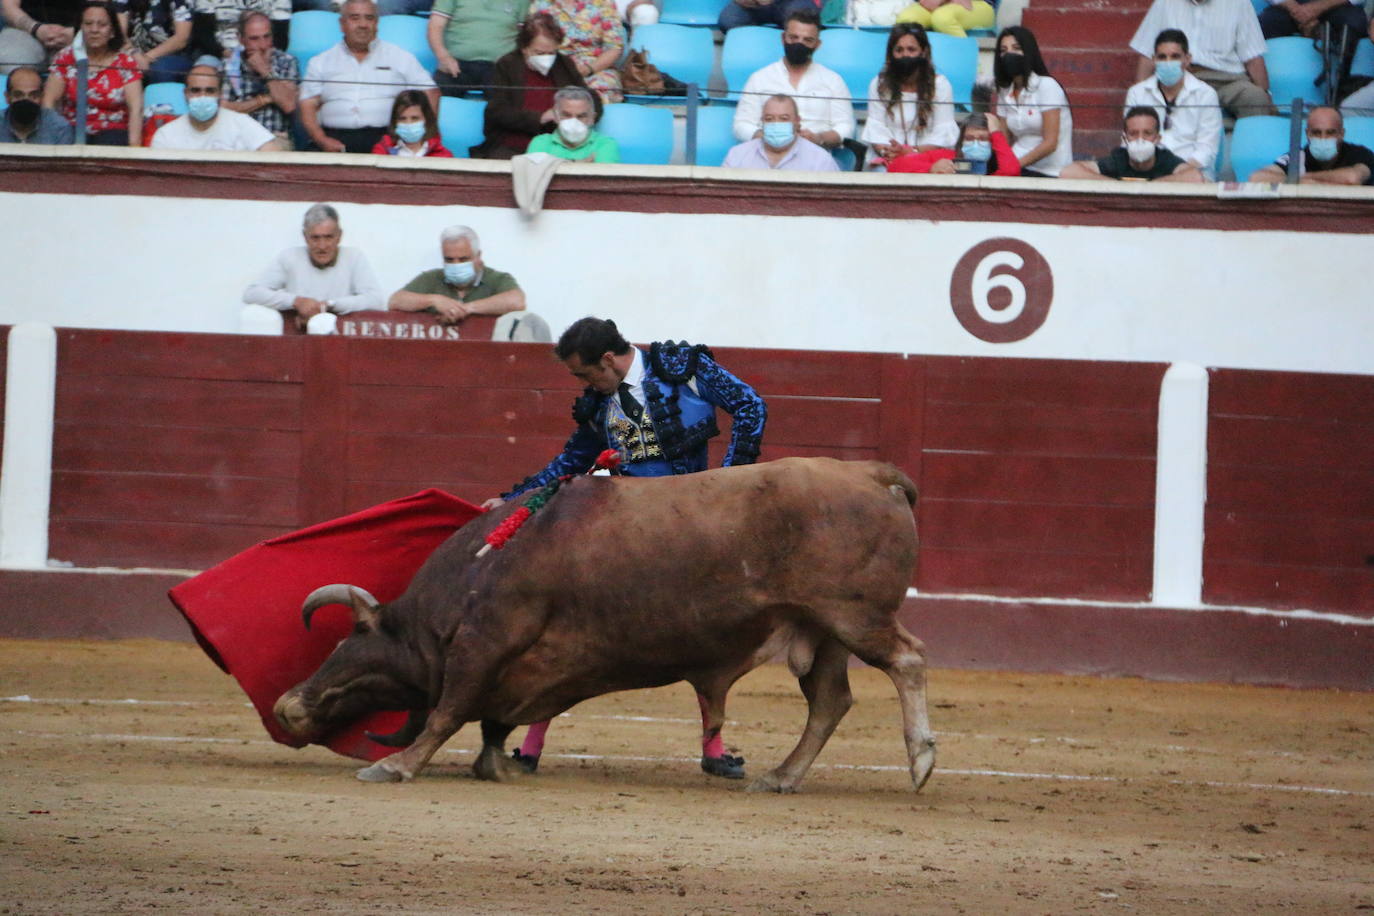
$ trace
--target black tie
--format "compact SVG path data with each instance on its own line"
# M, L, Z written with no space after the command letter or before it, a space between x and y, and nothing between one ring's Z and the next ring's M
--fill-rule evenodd
M638 422L642 413L642 406L634 397L631 392L630 387L627 383L621 382L618 389L620 404L627 417L634 421Z

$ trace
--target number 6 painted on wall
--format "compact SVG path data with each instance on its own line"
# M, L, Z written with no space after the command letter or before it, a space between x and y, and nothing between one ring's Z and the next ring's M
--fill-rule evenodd
M979 243L963 255L957 263L951 276L950 293L951 306L958 321L969 333L982 340L993 343L1009 343L1025 339L1035 332L1047 318L1053 296L1053 278L1048 263L1036 249L1018 239L996 238Z

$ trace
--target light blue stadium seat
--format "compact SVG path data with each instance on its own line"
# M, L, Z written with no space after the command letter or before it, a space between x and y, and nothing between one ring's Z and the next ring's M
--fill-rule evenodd
M144 88L143 110L146 115L158 104L167 104L177 116L185 115L188 109L184 93L185 84L177 82L168 82L149 85Z
M927 32L931 47L931 53L937 72L945 76L951 85L953 99L956 104L965 108L969 107L977 74L979 51L978 39L973 37L960 38L933 32Z
M0 74L0 113L7 109L8 103L5 94L7 87L8 76L5 74Z
M1270 4L1269 4L1268 0L1251 0L1252 6L1257 16L1266 10Z
M606 105L597 129L618 141L621 162L637 164L669 164L673 152L674 120L672 111L666 108L621 103Z
M311 10L293 13L290 22L288 51L298 60L300 75L304 78L311 58L342 40L339 15L331 11Z
M716 26L720 13L729 0L663 0L659 23L701 27L712 27Z
M484 140L484 117L487 101L463 98L441 97L439 106L438 119L442 144L457 158L469 158L469 148L480 145Z
M752 73L764 66L782 59L782 34L780 30L764 26L741 26L726 32L721 54L721 63L730 101L738 102L738 94Z
M1346 142L1361 145L1374 151L1374 117L1352 117L1344 120L1345 136Z
M817 62L837 72L844 80L857 107L866 106L868 86L884 64L887 38L885 34L847 28L823 29L820 36L822 43L815 56Z
M696 164L706 166L721 166L729 149L737 143L733 134L733 121L735 110L732 106L708 106L697 109L697 153Z
M630 43L630 49L647 51L648 61L665 74L684 83L697 83L701 96L705 96L714 63L714 40L708 30L680 25L660 23L635 27ZM647 101L655 97L639 96L635 101Z
M428 44L427 35L428 21L413 15L389 15L378 18L378 37L408 51L415 56L424 70L431 73L437 68L436 56Z
M1252 172L1265 166L1273 164L1276 159L1288 151L1290 131L1289 119L1284 117L1266 116L1257 116L1237 120L1233 131L1230 156L1234 174L1237 181L1248 181Z
M1267 50L1263 56L1269 73L1271 97L1280 109L1286 109L1294 97L1299 98L1310 104L1324 104L1324 92L1313 83L1322 70L1322 60L1311 39L1298 36L1267 39Z
M1353 59L1350 74L1374 77L1374 43L1367 38L1360 41Z

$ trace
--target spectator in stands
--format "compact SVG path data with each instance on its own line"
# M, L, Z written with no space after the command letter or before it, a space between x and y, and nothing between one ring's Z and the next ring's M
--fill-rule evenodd
M761 116L765 100L776 93L795 98L801 119L800 136L828 150L834 150L854 135L855 121L852 102L845 81L836 73L811 59L821 45L819 19L813 9L803 9L789 14L782 34L783 58L756 71L747 80L734 117L733 130L736 140L742 142L762 136L763 124Z
M753 25L768 25L785 26L788 17L794 12L801 10L818 11L820 5L814 0L731 0L722 10L718 19L718 28L724 33L735 27Z
M1342 55L1340 80L1348 76L1357 45L1370 25L1363 0L1269 0L1270 5L1259 13L1258 20L1264 39L1284 37L1300 34L1305 37L1325 39L1321 25L1328 24L1330 46Z
M997 113L1002 120L1010 137L1023 175L1037 177L1057 177L1062 169L1072 161L1072 116L1067 97L1061 85L1048 73L1034 35L1028 28L1013 26L1002 30L998 37L994 61Z
M768 98L763 105L761 130L758 136L740 143L729 150L723 163L723 167L807 171L838 171L839 167L830 153L805 136L796 99L789 95L779 94Z
M0 13L3 17L4 27L0 29L0 73L9 73L21 66L31 66L42 71L57 53L71 44L81 20L82 4L76 0L0 0Z
M1341 103L1341 110L1344 117L1374 116L1374 82L1370 82L1346 97ZM1374 42L1374 21L1371 21L1368 34L1369 41Z
M60 101L62 115L77 129L85 129L88 143L99 145L125 145L136 147L141 145L143 92L140 74L133 58L120 50L126 43L114 8L110 3L93 0L84 4L81 15L81 32L89 65L86 125L76 125L77 66L74 51L69 47L60 52L55 59L44 89L43 105L55 109Z
M400 15L428 15L432 5L431 0L376 0L379 16ZM338 12L341 0L291 0L292 9L297 12L307 10L333 12Z
M280 151L284 148L269 131L248 115L221 108L221 77L218 69L207 65L196 65L188 73L184 90L189 112L160 127L154 135L150 146L159 149L250 151Z
M1137 82L1145 80L1154 70L1154 40L1164 29L1177 29L1191 37L1195 48L1190 69L1195 76L1216 90L1223 108L1237 118L1275 113L1269 94L1269 78L1263 57L1265 42L1250 0L1154 0L1129 45L1139 56L1136 77Z
M292 8L290 0L192 0L193 30L192 42L198 56L197 63L208 62L200 59L207 56L220 60L226 60L232 52L240 47L240 25L244 16L250 12L259 12L268 17L274 46L282 50L287 49Z
M132 56L142 72L144 85L183 80L192 63L189 51L192 28L191 0L116 0L115 5L122 28L128 36Z
M295 56L273 47L270 21L266 15L254 11L244 14L239 26L240 46L230 53L224 64L222 105L227 109L250 116L278 139L285 150L293 149L292 118L299 104L299 66Z
M597 112L593 95L589 90L579 87L567 87L557 91L554 96L553 106L556 128L552 133L540 134L531 141L528 149L529 153L544 152L563 159L604 163L617 163L621 160L617 140L595 130Z
M1299 164L1299 183L1306 184L1355 185L1374 185L1374 152L1361 145L1346 142L1342 114L1334 108L1324 106L1313 109L1308 117L1306 130L1308 141ZM1285 182L1290 154L1285 153L1272 165L1259 169L1250 176L1250 181L1277 183Z
M426 90L433 108L437 110L439 95L435 82L411 53L394 44L377 38L378 14L374 0L345 0L339 17L344 39L311 59L299 95L302 126L317 149L327 152L371 153L388 127L391 108L397 94L404 89Z
M928 36L923 26L900 24L893 27L888 37L884 67L868 87L868 116L860 138L877 155L867 164L871 166L915 151L951 147L958 137L951 87L946 77L935 72Z
M440 322L447 325L458 324L470 315L500 315L525 309L525 294L510 274L485 267L479 238L472 228L459 225L445 228L439 237L443 267L424 271L390 297L387 308L399 311L426 312L437 316Z
M438 61L434 77L444 96L464 96L469 87L484 87L494 84L494 62L515 49L518 30L527 15L530 0L510 0L504 3L491 3L484 0L435 0L428 22L427 40Z
M530 7L531 14L546 13L553 17L565 34L562 50L570 58L585 81L586 86L599 94L603 102L612 103L622 101L620 74L617 68L626 44L626 30L612 0L533 0Z
M1165 29L1155 38L1154 71L1152 76L1132 86L1127 93L1125 106L1127 110L1140 106L1149 106L1155 110L1162 124L1161 142L1164 147L1202 171L1207 180L1215 180L1214 166L1221 140L1222 122L1219 99L1215 90L1190 73L1191 60L1187 35L1177 29Z
M996 9L985 0L917 0L901 11L896 18L897 24L911 23L945 34L965 38L967 29L990 29L995 25Z
M0 143L71 144L74 140L73 128L62 116L52 109L42 107L42 80L37 70L31 67L20 67L10 72L5 92L6 109L0 119Z
M425 93L414 90L405 90L398 95L393 105L388 131L373 149L374 154L417 157L454 158L453 153L443 146L439 133L437 119Z
M888 163L887 171L895 173L969 174L1014 177L1021 174L1020 165L1002 128L1000 120L993 114L974 113L966 118L960 132L958 141L954 149L934 149L906 154Z
M282 313L294 312L296 323L312 334L334 333L338 314L383 308L383 293L364 255L356 249L340 246L342 234L337 211L330 205L318 202L306 211L303 223L304 246L285 249L244 292L243 301L247 304L241 314L241 329L245 332L274 334L282 332Z
M1196 166L1182 159L1160 144L1160 119L1152 106L1138 106L1127 111L1123 124L1122 145L1114 149L1110 154L1095 161L1074 161L1064 168L1061 177L1065 179L1200 182L1204 179Z
M534 14L521 26L516 39L517 49L498 60L494 70L495 87L490 91L485 115L486 139L479 154L487 158L506 159L525 152L535 135L552 131L557 120L552 106L555 90L570 86L588 87L571 58L559 52L565 34L553 16L546 14ZM601 101L596 96L597 121L601 113Z

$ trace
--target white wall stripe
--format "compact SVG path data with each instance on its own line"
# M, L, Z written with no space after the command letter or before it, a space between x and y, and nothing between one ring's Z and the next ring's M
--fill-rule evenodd
M1167 370L1162 381L1159 403L1156 472L1153 583L1153 603L1170 607L1196 607L1202 603L1203 547L1205 520L1209 378L1204 367L1180 361Z
M48 531L56 377L56 333L50 325L27 322L12 326L8 338L2 463L0 467L0 569L34 569L47 567Z

